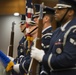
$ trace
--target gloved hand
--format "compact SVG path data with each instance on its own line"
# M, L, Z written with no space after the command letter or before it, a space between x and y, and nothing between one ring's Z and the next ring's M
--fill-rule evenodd
M20 72L19 68L19 64L17 64L13 66L13 70L18 73Z
M32 47L31 52L31 57L35 59L40 62L42 61L43 57L45 54L43 50L39 50L38 48L34 47Z
M14 58L10 56L6 56L12 61L14 61Z

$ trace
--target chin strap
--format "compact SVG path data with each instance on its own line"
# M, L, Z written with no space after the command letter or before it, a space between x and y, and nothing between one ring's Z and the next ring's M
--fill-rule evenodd
M22 32L24 32L26 28L27 27L25 27Z
M63 21L69 10L69 7L66 12L62 18L59 23L61 24Z
M30 34L38 28L38 26L32 30L29 34Z

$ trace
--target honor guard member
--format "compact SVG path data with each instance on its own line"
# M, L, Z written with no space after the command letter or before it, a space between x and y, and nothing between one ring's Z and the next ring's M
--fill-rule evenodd
M53 28L52 30L52 24L51 24L53 20L54 16L54 11L56 11L52 8L47 6L46 5L43 11L43 24L42 37L42 45L41 43L42 47L42 48L45 52L46 53L47 53L49 46L50 42L49 42L51 38L52 34L53 30L52 32Z
M76 75L76 0L59 0L59 3L54 7L55 9L55 17L56 21L60 22L61 24L61 26L59 28L55 30L52 36L50 43L49 51L48 51L46 55L45 52L42 50L37 49L36 47L32 47L31 56L33 58L42 63L46 69L50 68L50 75Z
M8 56L10 60L11 60L16 64L22 63L21 62L26 55L26 50L24 44L24 43L26 40L26 35L25 37L26 33L26 26L25 21L26 23L25 19L25 15L21 15L20 30L21 30L21 31L24 35L19 42L19 44L17 48L17 57L15 58L11 58L13 57ZM13 70L11 71L13 75L20 75L22 74L18 74Z
M13 67L14 71L16 71L18 74L23 74L24 75L24 73L27 73L28 72L29 64L30 64L31 58L30 58L30 52L27 54L27 56L23 58L23 59L20 64L16 64L16 65L14 65L14 67ZM38 28L37 25L33 25L33 24L29 26L29 29L30 30L29 33L31 33L32 37L33 37L33 39L35 39L35 37L37 37L37 28ZM33 23L31 22L30 24ZM32 46L33 43L31 45ZM34 40L33 40L34 43ZM36 28L36 29L35 28ZM35 30L34 29L35 29ZM31 48L31 47L30 47Z
M26 55L25 46L24 48L24 43L26 40L26 35L25 37L26 33L26 30L25 32L26 28L25 19L25 15L21 15L20 30L21 30L21 31L24 35L21 39L17 48L17 55L18 55L16 59L14 61L18 63L20 63L20 58L24 57Z
M41 45L42 45L42 48L45 51L45 54L47 51L46 48L49 48L49 43L51 43L49 41L51 39L52 31L53 29L52 29L52 25L51 24L53 20L54 17L54 11L56 11L52 8L47 6L44 6L44 9L43 9L43 30L42 30L42 44ZM35 4L35 6L38 10L35 14L37 14L38 16L37 17L39 18L39 14L41 13L39 11L40 10L40 4ZM34 20L35 21L36 18ZM48 39L46 40L46 39ZM48 40L48 41L47 40Z
M50 40L51 40L52 32L53 32L52 24L51 24L53 20L54 17L54 12L55 10L52 8L47 6L45 6L44 10L43 10L43 30L42 30L42 38L41 41L42 43L41 43L42 48L44 50L45 54L47 53L48 50L50 45ZM49 72L49 69L44 68L43 66L41 67L41 72L40 72L40 75L46 75L49 74L48 72ZM47 72L48 71L48 72Z

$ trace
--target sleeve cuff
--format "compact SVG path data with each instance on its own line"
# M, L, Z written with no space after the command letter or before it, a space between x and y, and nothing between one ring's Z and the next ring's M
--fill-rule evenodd
M6 56L12 61L14 61L14 58L10 56Z
M13 66L13 70L18 73L20 73L19 66L19 64L17 64Z

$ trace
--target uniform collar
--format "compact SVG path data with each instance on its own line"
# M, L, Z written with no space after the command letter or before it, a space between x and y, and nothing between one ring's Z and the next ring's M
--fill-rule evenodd
M46 28L42 30L42 34L43 33L49 28L51 28L51 25Z
M65 31L65 29L68 24L71 20L67 22L67 23L60 27L61 31Z

